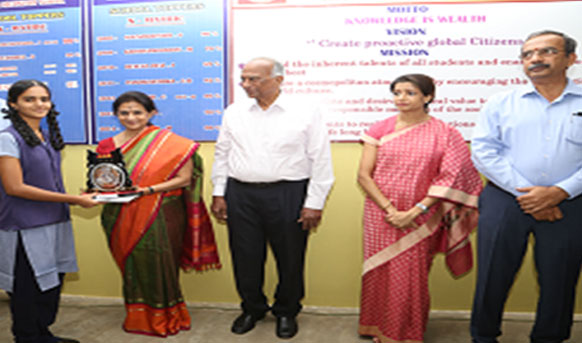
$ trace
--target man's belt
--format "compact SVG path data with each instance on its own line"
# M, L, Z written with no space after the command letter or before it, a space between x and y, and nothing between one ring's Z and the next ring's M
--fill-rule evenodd
M241 181L237 179L233 178L229 178L232 180L237 183L241 185L258 188L266 188L273 187L279 185L293 183L304 183L308 181L308 179L296 180L282 180L270 182L251 182Z

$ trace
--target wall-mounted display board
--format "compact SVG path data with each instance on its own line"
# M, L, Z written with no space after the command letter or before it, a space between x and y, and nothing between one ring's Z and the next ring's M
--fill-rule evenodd
M479 110L490 95L528 82L519 59L520 47L529 33L546 29L565 32L582 44L582 1L444 2L407 2L328 0L232 0L230 33L232 45L232 70L235 80L239 79L241 65L254 56L272 56L286 65L286 73L283 87L284 95L303 101L309 101L324 109L330 137L337 141L357 141L364 130L376 121L396 114L389 88L391 81L402 74L423 73L434 77L437 85L436 98L429 113L457 127L468 140ZM579 60L567 73L575 83L582 84L582 67ZM233 99L246 96L240 87L234 87Z
M329 0L39 0L0 0L0 97L6 98L6 89L17 79L38 78L51 86L66 141L70 143L93 143L113 135L121 129L110 108L115 97L128 90L141 90L155 99L159 112L152 122L195 140L211 141L216 138L227 93L232 100L247 96L237 85L243 63L256 56L271 56L286 64L284 94L300 101L309 101L323 109L331 138L337 141L355 141L371 123L396 113L389 87L391 80L404 73L426 73L437 81L437 94L430 113L454 126L469 140L479 109L490 95L528 82L518 57L521 44L529 33L544 29L567 32L582 44L582 1L405 2ZM582 70L579 61L567 73L574 82L582 84Z
M219 0L175 1L93 0L92 15L91 48L96 139L100 140L112 136L121 129L113 114L111 106L115 97L128 90L139 90L153 97L160 113L152 120L154 124L169 128L183 136L204 141L216 139L225 97L224 28L224 2Z
M14 82L21 79L37 79L47 84L51 89L53 102L60 113L59 120L64 138L68 143L84 143L88 142L86 122L87 118L85 99L82 34L82 5L79 0L29 0L27 1L0 1L0 98L6 99L8 87Z

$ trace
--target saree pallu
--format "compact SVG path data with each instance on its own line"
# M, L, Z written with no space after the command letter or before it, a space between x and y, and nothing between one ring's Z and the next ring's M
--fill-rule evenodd
M123 292L127 314L123 325L124 331L165 337L190 328L190 318L179 286L179 270L221 268L210 220L201 196L202 178L202 160L196 152L199 144L151 125L121 148L126 166L134 185L145 187L171 179L190 158L194 163L191 185L183 189L146 195L126 204L108 204L104 206L101 219L112 254L123 275ZM96 151L100 154L107 154L116 148L112 139L101 141Z
M468 148L459 132L439 120L434 118L414 126L394 131L396 117L392 117L373 126L363 137L364 142L377 146L377 157L373 177L376 184L398 210L406 211L427 196L439 198L439 202L431 207L427 213L419 215L414 222L420 227L401 230L393 227L384 221L385 213L369 198L365 200L364 217L364 259L359 330L360 335L376 336L382 342L422 342L428 319L430 300L428 285L428 275L434 255L438 252L445 252L447 265L453 274L460 275L472 268L472 252L468 237L477 224L477 198L482 188L482 181L471 162Z

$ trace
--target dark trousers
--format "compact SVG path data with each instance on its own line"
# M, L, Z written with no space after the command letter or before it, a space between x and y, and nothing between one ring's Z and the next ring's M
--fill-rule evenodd
M15 339L15 343L52 343L58 341L47 328L55 322L59 304L61 285L46 291L41 291L36 281L33 270L28 259L19 234L17 248L14 275L13 291L9 293L10 297L10 307L13 321L12 330ZM61 277L61 283L64 273Z
M564 201L559 206L564 215L563 219L555 222L537 221L531 216L523 213L514 196L489 183L482 193L479 200L480 218L478 228L478 268L477 283L471 320L471 332L474 343L497 343L496 337L501 335L500 328L505 301L526 251L530 233L535 237L534 256L540 290L535 323L530 335L531 343L551 343L562 342L569 338L573 317L576 286L582 264L582 197Z
M280 182L272 184L247 184L229 178L226 193L229 239L237 290L242 300L242 310L257 316L261 316L270 309L263 291L264 275L264 266L266 258L266 243L270 245L276 260L278 275L278 282L272 311L275 316L295 316L301 309L300 301L304 295L304 258L309 231L301 229L301 224L297 223L306 194L307 181Z

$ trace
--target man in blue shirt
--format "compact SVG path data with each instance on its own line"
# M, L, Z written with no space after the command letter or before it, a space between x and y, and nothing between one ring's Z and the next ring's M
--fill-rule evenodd
M582 89L566 77L567 70L576 60L576 41L561 32L543 31L529 35L522 47L521 56L524 72L532 83L522 88L493 96L483 108L473 134L472 145L472 157L477 169L490 180L479 199L480 218L478 232L478 276L471 321L471 332L474 343L496 343L499 335L504 304L526 250L530 233L535 236L534 255L540 291L535 323L530 335L531 343L562 342L569 338L573 317L576 286L582 264L582 165Z

